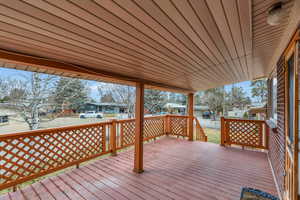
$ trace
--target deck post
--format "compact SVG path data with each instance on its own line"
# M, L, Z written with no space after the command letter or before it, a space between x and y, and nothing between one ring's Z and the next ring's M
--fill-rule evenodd
M188 118L189 116L188 121L188 125L189 129L188 127L189 132L188 137L189 135L189 141L193 141L193 126L194 110L194 95L193 93L189 93L188 96Z
M116 120L115 119L111 120L112 124L111 123L110 138L110 142L111 154L112 156L116 156L117 155L116 148L116 138L117 140L116 133Z
M164 128L165 126L165 134L167 135L171 132L170 129L171 131L170 126L170 116L169 115L165 115Z
M14 185L12 188L13 192L16 192L17 190L17 185Z
M264 134L265 146L268 151L269 148L269 142L270 128L266 122L264 122Z
M144 84L142 83L137 83L136 86L136 96L135 115L135 146L134 163L134 167L133 171L137 173L141 173L144 171L143 168L143 136L144 116Z
M221 120L221 144L219 145L224 146L225 146L225 121L223 116L222 115L220 122Z

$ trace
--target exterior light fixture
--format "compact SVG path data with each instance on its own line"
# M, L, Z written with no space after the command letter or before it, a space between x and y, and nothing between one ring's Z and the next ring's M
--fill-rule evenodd
M283 2L278 2L274 4L268 9L267 18L267 23L272 26L275 26L280 24L282 19L284 15L284 13Z

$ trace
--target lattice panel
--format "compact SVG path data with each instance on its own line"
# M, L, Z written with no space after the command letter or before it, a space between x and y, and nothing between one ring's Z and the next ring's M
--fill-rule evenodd
M187 131L187 123L188 119L184 117L179 117L175 116L177 117L170 117L170 127L171 131L170 134L173 135L184 136L188 136Z
M263 145L262 128L262 124L254 121L237 121L233 120L231 121L227 121L227 123L226 128L228 133L228 137L226 138L226 142L228 142L231 144L236 144L245 146L262 147Z
M125 146L134 144L135 138L135 122L134 120L130 120L132 121L121 122L121 145L122 147Z
M144 140L146 140L160 136L164 135L164 118L162 117L158 117L160 118L146 118L144 124Z
M6 188L7 186L15 183L22 182L24 178L36 177L69 165L76 162L85 160L96 155L99 155L105 152L105 125L95 125L87 127L72 129L68 128L64 129L60 128L56 129L46 130L47 134L40 131L36 132L30 132L27 134L0 138L0 145L1 149L0 153L1 161L0 160L1 167L0 171L1 171L0 189Z

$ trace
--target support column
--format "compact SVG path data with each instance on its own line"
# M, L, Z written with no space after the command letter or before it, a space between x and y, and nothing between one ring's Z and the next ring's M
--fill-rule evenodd
M221 144L219 145L224 146L225 146L225 133L226 135L225 130L225 121L223 116L222 115L220 122L221 120Z
M171 133L170 124L170 116L169 115L165 115L164 119L165 121L164 122L165 134L167 135Z
M110 135L110 142L111 154L112 156L116 156L117 155L116 144L117 139L116 132L116 120L114 119L110 121L113 123L111 124Z
M189 120L188 118L189 136L189 141L193 141L193 125L194 109L194 95L193 93L189 93L188 96L188 112Z
M144 171L143 168L143 136L144 116L144 84L140 83L136 83L136 96L135 115L135 146L134 163L134 167L133 171L137 173L141 173Z

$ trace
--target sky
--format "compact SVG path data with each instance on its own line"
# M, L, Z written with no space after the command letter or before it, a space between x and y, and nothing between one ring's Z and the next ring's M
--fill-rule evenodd
M19 70L12 69L8 68L0 68L0 77L5 78L21 78L23 76L27 76L30 72Z
M251 81L246 81L244 82L236 83L235 82L234 87L242 87L246 93L247 96L251 97ZM225 88L226 91L230 91L233 85L234 84L229 84L231 85L226 85Z
M0 68L0 78L7 78L18 79L22 79L27 76L29 76L31 72L26 71L18 70L7 68ZM88 86L90 89L90 97L97 101L99 101L100 97L98 93L98 91L97 87L98 87L100 82L94 81L87 81ZM251 97L251 86L250 88L251 82L249 81L244 81L246 82L236 83L233 85L236 87L242 87L248 96ZM226 91L230 91L232 87L232 85L226 85L225 88Z
M1 68L0 66L0 78L4 78L19 79L24 79L24 77L28 77L31 73L32 72L26 71L18 70L7 68ZM98 90L97 88L99 84L99 82L93 81L87 81L89 89L90 89L90 97L96 100L98 100L99 99Z

